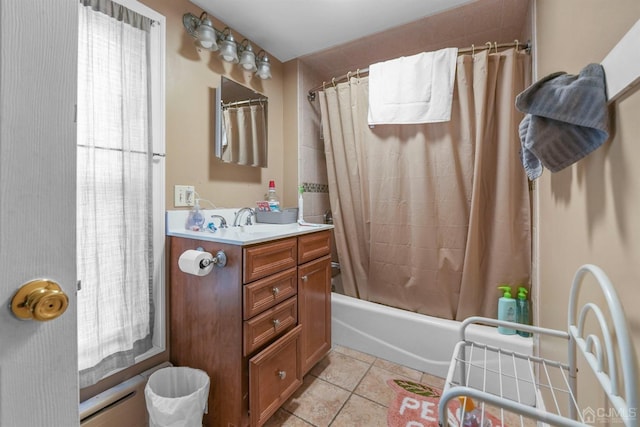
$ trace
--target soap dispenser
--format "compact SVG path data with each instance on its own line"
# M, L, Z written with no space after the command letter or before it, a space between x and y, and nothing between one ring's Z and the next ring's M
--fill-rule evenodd
M511 295L511 286L504 285L497 288L505 292L498 302L498 320L516 322L516 301ZM498 332L507 335L512 335L516 334L516 330L514 329L502 326L498 326Z
M204 216L200 210L199 199L196 200L193 210L190 211L186 222L186 229L193 231L203 231L204 224L205 220Z
M528 325L530 324L530 316L529 301L527 300L527 296L528 290L524 287L518 287L518 293L516 303L516 319L517 323ZM532 333L520 330L517 330L517 334L524 337L530 337Z

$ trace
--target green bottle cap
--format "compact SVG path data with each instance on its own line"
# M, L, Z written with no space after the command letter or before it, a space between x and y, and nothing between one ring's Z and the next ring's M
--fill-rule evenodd
M523 287L519 287L518 290L519 290L518 295L518 299L525 300L527 299L527 295L528 291L527 289Z
M506 298L512 298L511 293L511 287L506 285L502 285L504 286L500 286L497 288L505 292L504 293L503 297Z
M298 190L299 192L299 194L303 194L304 190L304 186L302 185L300 185Z

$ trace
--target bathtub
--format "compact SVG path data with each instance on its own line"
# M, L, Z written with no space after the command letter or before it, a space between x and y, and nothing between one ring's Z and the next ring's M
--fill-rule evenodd
M334 292L332 296L332 344L353 349L424 372L440 377L446 377L455 344L460 340L460 322L432 317L353 298ZM468 330L470 338L475 341L527 355L533 355L533 339L514 335L503 335L498 333L496 328L479 325L471 325ZM521 397L523 401L535 405L535 395ZM529 366L524 361L517 361L525 363L518 370L529 371ZM508 395L516 390L506 390Z

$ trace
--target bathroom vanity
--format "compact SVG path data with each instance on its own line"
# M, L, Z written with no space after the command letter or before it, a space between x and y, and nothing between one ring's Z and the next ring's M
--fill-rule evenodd
M211 378L208 411L203 420L204 426L261 426L301 386L303 376L330 350L331 342L331 258L331 226L310 227L297 225L237 227L212 233L173 229L169 220L167 234L170 239L170 330L171 363L178 366L188 366L206 371ZM202 276L185 273L178 268L178 259L186 250L201 249L214 255L222 250L226 257L226 266L213 268L209 274Z

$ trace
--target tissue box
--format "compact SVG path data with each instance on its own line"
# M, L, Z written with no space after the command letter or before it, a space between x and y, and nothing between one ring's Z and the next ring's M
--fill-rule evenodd
M285 208L280 212L266 211L257 211L256 214L257 222L262 223L280 224L284 224L295 223L297 220L298 208Z

